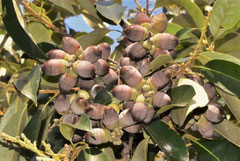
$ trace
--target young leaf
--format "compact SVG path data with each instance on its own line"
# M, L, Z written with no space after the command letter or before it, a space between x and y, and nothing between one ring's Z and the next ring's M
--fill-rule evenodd
M172 61L172 57L171 56L166 54L161 54L163 55L160 55L151 62L149 66L149 71L152 72L153 72L158 69L162 66Z
M16 1L14 0L2 0L3 14L3 20L5 27L8 32L8 33L19 47L31 57L37 59L47 59L46 55L42 52L42 51L36 44L32 38L32 37L28 31L25 23L21 13L18 5Z
M133 161L147 161L148 151L148 143L149 139L147 138L143 140L138 144L138 145L133 155L132 160Z
M215 39L219 38L224 32L232 28L237 24L240 19L240 9L239 11L240 5L240 1L238 0L217 0L214 5L212 11L212 13L210 17L210 30L214 38Z
M159 120L155 120L150 123L151 124L145 125L144 124L144 128L151 138L157 145L158 143L159 148L162 150L169 160L174 161L184 161L188 160L188 151L181 137L176 132L169 128L169 126Z

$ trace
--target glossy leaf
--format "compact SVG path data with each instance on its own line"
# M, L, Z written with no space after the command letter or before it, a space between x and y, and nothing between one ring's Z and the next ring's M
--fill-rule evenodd
M105 89L104 89L100 91L99 91L93 101L95 103L99 103L105 105L107 105L111 103L112 101L112 97L111 96L112 94Z
M70 2L69 4L69 0L48 0L51 2L55 5L60 7L66 10L74 15L75 15L75 12L71 4Z
M139 146L137 146L132 158L132 161L147 161L148 151L148 143L149 139L147 138L143 140L137 145Z
M3 20L5 27L8 32L8 33L19 47L31 57L37 59L45 59L47 58L45 54L42 51L36 44L32 38L32 37L28 31L25 23L19 8L15 0L2 0L3 14Z
M73 128L85 131L91 131L92 127L91 121L88 116L89 115L83 114L79 117L79 119L76 124L69 124L65 123L68 125L72 127Z
M155 120L150 123L151 124L145 125L144 124L144 128L151 138L159 147L164 153L167 157L169 161L184 161L188 160L188 151L181 137L176 132L169 128L169 126L159 120Z
M184 28L180 30L174 35L177 37L182 39L184 36L185 35L195 30L194 28Z
M223 121L217 124L213 124L214 128L215 132L216 131L225 138L237 146L240 147L240 140L239 136L240 134L240 130L239 126L236 125L232 122L228 120L224 119Z
M214 4L212 13L210 17L210 26L209 24L210 30L214 38L216 39L221 36L224 32L232 28L237 24L240 19L240 9L239 11L240 5L240 1L238 0L219 0L214 3Z
M14 83L17 89L23 94L30 99L36 104L37 104L37 93L40 81L40 66L38 65L36 66L35 66L31 72L25 72L24 74L20 74L18 78L14 80Z
M96 8L99 13L106 18L113 21L114 23L119 24L123 15L125 10L126 10L127 7L123 6L120 5L110 1L99 1L97 2L96 3Z
M61 122L59 126L60 131L64 138L71 142L72 142L72 138L74 133L74 128L69 125L65 123Z
M238 161L240 157L240 152L239 148L235 146L229 142L225 140L200 140L199 143L205 147L213 153L219 160L224 161ZM193 144L198 154L199 161L216 161L216 158L215 158L197 144Z
M167 27L165 31L166 32L174 35L178 32L184 28L179 25L174 23L168 23Z
M166 64L171 62L172 61L172 57L171 56L166 54L162 54L162 55L157 56L157 58L156 58L150 63L149 67L149 71L152 72L153 72L158 69L162 66Z
M92 147L94 148L89 148L82 151L80 153L76 161L94 161L92 160L97 161L112 161L107 158L107 157L100 149L96 148Z
M227 61L219 60L211 60L213 61L209 61L204 67L206 67L203 71L204 75L210 82L219 87L222 88L229 93L230 92L231 92L235 94L239 97L240 97L240 65Z
M51 39L51 37L52 31L44 25L42 23L38 22L32 22L28 25L29 29L29 30L33 37L36 42L36 43L50 41Z

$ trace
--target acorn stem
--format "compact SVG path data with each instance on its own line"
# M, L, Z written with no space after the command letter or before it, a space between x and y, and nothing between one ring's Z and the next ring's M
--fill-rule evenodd
M51 94L51 93L55 94L61 91L57 90L38 90L38 93L41 94ZM71 89L74 91L75 91L75 92L80 90L80 88L79 87L75 87Z
M118 62L108 57L108 61L114 63L112 64L116 64L117 66Z

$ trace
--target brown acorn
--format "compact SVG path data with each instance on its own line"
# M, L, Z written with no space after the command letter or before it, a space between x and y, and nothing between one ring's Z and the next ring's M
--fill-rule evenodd
M225 117L224 113L221 111L219 106L217 105L219 104L208 104L208 108L205 114L206 118L213 123L218 123L222 121Z
M65 95L61 94L59 94L55 99L53 103L54 103L54 107L59 114L62 114L68 112L70 108L70 99L72 95L72 94Z
M145 58L140 61L138 63L139 70L140 72L143 76L149 73L149 69L151 61L150 58Z
M131 25L127 27L124 30L125 36L130 40L135 42L142 41L146 39L148 35L148 33L147 29L139 25Z
M83 136L85 132L80 130L75 130L72 138L72 142L75 143L79 142L83 140Z
M112 90L112 92L113 96L122 101L133 100L135 100L137 96L137 94L136 90L131 88L130 86L126 85L119 85L115 86Z
M78 98L75 98L72 102L70 107L73 113L77 115L80 115L84 113L85 112L85 108L89 105L88 104L87 100L81 97L76 97Z
M159 91L155 93L154 94L152 100L153 101L153 105L158 107L162 107L163 106L171 103L171 98L165 93Z
M172 58L176 58L177 54L177 52L176 47L175 49L169 50L169 52L172 57Z
M91 62L89 63L93 63L98 62L96 61L102 57L102 53L100 49L97 48L97 46L90 46L86 48L83 53L84 57L85 60Z
M216 94L216 91L215 87L210 83L208 82L204 84L203 87L205 90L207 94L210 101L213 99Z
M120 67L127 66L132 66L136 67L137 65L135 61L133 61L128 57L121 57L119 60L119 65Z
M124 101L123 104L123 109L125 109L132 108L135 103L134 101Z
M133 118L132 116L131 109L130 108L123 110L119 115L119 122L121 127L127 127L135 124L136 123Z
M154 117L155 111L153 106L149 106L151 107L148 107L148 113L146 117L143 121L143 122L147 124L151 122Z
M66 116L65 114L61 120L63 123L74 124L76 124L79 119L79 117L77 115L73 114L66 114Z
M109 74L109 69L110 69L109 65L107 61L103 59L98 59L100 60L96 60L98 61L94 63L94 65L96 69L96 74L100 76L103 76L107 74L108 72Z
M177 47L177 46L179 42L178 38L175 36L168 33L161 33L157 34L151 38L149 39L155 43L156 47L160 48L164 50L172 50Z
M142 125L140 124L136 124L123 128L126 132L131 133L133 134L142 132Z
M142 80L142 76L140 72L135 68L131 66L123 66L122 68L121 66L120 72L120 76L126 83L128 85L132 87L135 87L140 84Z
M74 63L73 67L75 72L81 77L87 79L91 79L95 78L96 73L95 75L96 67L95 69L94 65L87 61L78 61Z
M138 43L134 43L130 45L124 50L123 56L125 57L129 56L127 57L130 57L131 60L137 61L142 59L147 53L146 49L144 48L142 44Z
M101 43L97 45L97 47L101 52L102 54L101 59L108 60L109 55L110 57L111 50L110 45L107 43Z
M134 42L129 40L129 39L126 38L128 37L124 37L123 40L125 47L126 47L134 43Z
M47 52L47 54L48 58L51 59L64 59L67 54L67 53L62 50L58 49L53 49Z
M77 82L77 86L84 90L89 90L94 86L95 82L95 80L93 79L85 79L79 78Z
M54 76L60 75L60 74L64 73L69 65L70 64L66 61L62 59L51 59L45 62L44 63L41 67L42 71L47 75Z
M62 46L63 50L70 54L76 54L79 49L82 49L81 45L79 43L76 39L69 37L65 36L67 37L63 37L62 42Z
M137 122L143 121L146 117L148 113L148 106L143 103L139 102L136 102L132 108L131 107L131 112L133 119Z
M108 131L101 128L93 128L93 129L85 134L84 137L87 143L95 145L99 145L105 143L107 143L109 140L110 136Z
M156 72L150 77L149 81L150 79L150 83L157 89L160 89L164 87L170 80L170 76L166 73L164 72L166 71L161 70Z
M63 75L62 74L59 80L59 85L61 90L66 92L71 90L75 85L77 81L77 75L76 73L72 71L72 72L67 73L66 71Z
M106 128L111 129L113 129L118 122L119 120L119 116L116 110L109 106L106 106L104 109L102 120L102 121Z
M103 81L106 86L110 86L117 85L118 84L118 80L119 78L115 71L111 69L110 69L108 74L105 75L101 77Z
M102 119L104 107L106 106L103 105L98 103L94 103L90 105L89 105L85 108L85 112L91 119L98 120Z
M100 84L96 84L91 88L90 92L91 98L94 99L96 97L97 93L101 91L101 90L105 88L105 86Z
M160 55L166 54L170 55L170 52L167 50L165 50L158 48L152 53L152 56L155 58L159 56Z
M142 25L140 24L144 23L151 23L150 17L145 13L143 12L138 12L134 18L134 24Z
M166 15L163 13L161 13L157 15L152 17L151 21L152 29L160 33L161 33L166 29L168 21Z
M201 118L197 121L199 122L196 122L196 125L199 132L203 137L209 138L213 136L214 130L212 123L205 119L207 118L204 117L199 117Z

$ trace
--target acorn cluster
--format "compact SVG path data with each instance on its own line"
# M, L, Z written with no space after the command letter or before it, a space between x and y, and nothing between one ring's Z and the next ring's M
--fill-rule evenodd
M54 106L57 112L62 115L61 121L65 123L76 124L81 114L87 114L91 120L93 129L89 132L84 132L76 129L72 139L73 142L78 142L84 139L88 143L97 145L102 143L111 142L116 145L121 144L121 138L124 132L131 133L138 133L142 132L142 124L148 124L153 118L156 110L166 105L171 104L171 97L166 93L172 86L171 74L179 67L172 65L167 68L163 67L156 71L150 71L149 68L151 62L160 55L165 54L170 55L173 59L176 55L176 48L179 42L178 38L168 33L163 33L167 25L167 19L166 15L162 13L150 18L147 14L140 12L135 17L134 24L128 25L125 23L123 27L124 40L126 47L121 57L115 65L109 57L111 52L109 44L103 43L96 46L90 46L83 50L80 44L74 39L70 37L64 37L62 41L62 49L56 49L50 50L47 54L49 60L44 63L41 68L44 74L52 76L61 75L59 81L59 86L61 93L54 101ZM212 124L211 122L220 122L224 116L214 101L208 107L203 120L200 116L196 122L197 130L204 136L211 138L213 131L207 131ZM93 101L100 91L106 88L119 103L112 103L104 105ZM202 83L202 78L189 75L182 75L178 77L187 77L194 80L203 85L209 95L209 100L213 100L216 95L215 88L209 83ZM80 89L76 94L72 90L73 87L80 87Z

